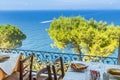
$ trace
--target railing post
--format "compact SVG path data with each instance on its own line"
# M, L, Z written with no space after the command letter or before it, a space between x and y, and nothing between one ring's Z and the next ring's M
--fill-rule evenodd
M119 36L118 42L119 46L118 44L118 65L120 65L120 38Z

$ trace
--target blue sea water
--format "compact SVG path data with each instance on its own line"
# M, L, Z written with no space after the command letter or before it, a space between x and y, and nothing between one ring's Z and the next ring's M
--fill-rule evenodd
M41 11L0 11L0 25L3 24L11 24L19 27L27 36L27 37L23 42L22 47L19 48L21 49L30 50L34 50L54 52L63 52L55 48L51 48L50 44L54 43L53 42L50 38L46 30L47 29L48 29L53 18L57 18L61 16L71 17L76 16L82 16L88 19L92 18L98 21L103 20L101 21L105 21L109 24L114 23L116 25L120 25L120 10L52 10L45 11L39 10ZM111 56L117 57L117 49ZM65 52L68 53L73 53L72 50L69 50L65 49Z

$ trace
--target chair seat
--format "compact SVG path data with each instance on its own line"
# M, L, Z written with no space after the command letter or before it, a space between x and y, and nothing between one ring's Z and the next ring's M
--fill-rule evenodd
M14 72L14 73L8 76L7 78L3 79L4 80L19 80L19 72Z
M20 72L14 72L14 73L7 77L8 78L2 79L5 80L19 80L20 78ZM29 74L27 74L24 78L23 80L29 80Z

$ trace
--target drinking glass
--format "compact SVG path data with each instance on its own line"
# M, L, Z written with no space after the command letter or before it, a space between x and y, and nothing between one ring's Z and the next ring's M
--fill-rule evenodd
M90 63L90 67L89 70L94 70L100 72L100 80L102 80L104 71L105 69L104 70L104 66L103 62L99 61L101 62L96 61L98 62L94 61L96 62L91 61ZM92 79L91 78L91 80L92 80ZM98 78L98 80L99 80L99 79Z

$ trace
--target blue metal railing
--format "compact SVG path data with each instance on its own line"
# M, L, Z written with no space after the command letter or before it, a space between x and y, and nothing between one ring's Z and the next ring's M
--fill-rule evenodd
M52 52L40 51L28 50L14 49L0 48L0 52L9 53L17 54L21 54L25 56L29 56L28 55L33 53L38 63L39 62L48 62L53 61L60 56L62 56L62 57L65 63L66 61L66 63L69 62L79 60L79 56L81 56L77 54L64 53ZM118 62L118 58L112 57L107 57L95 56L85 55L81 55L82 58L82 61L90 61L91 60L96 61L100 61L104 63L111 64L117 64ZM85 58L86 56L87 58L87 59ZM88 58L90 60L87 60Z

